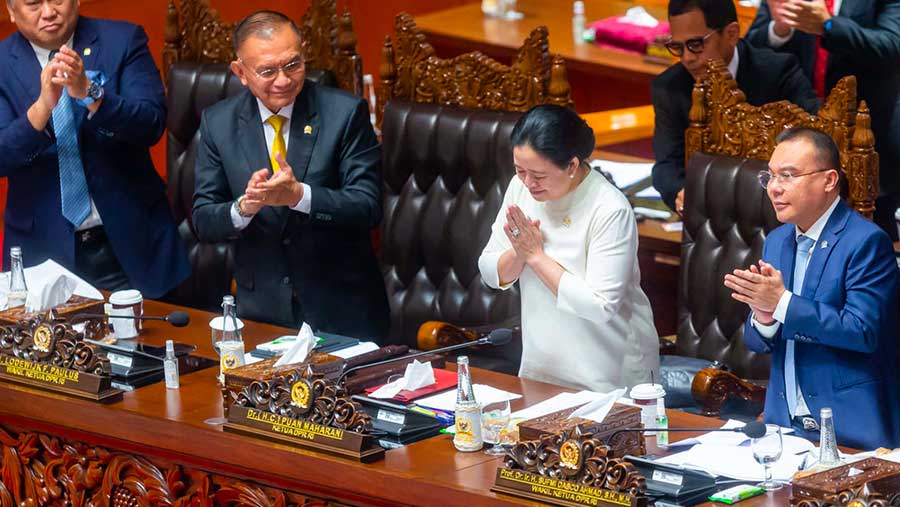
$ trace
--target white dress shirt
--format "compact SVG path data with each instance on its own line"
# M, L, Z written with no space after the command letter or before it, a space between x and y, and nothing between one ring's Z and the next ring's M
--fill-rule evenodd
M733 56L731 60L727 66L727 69L733 78L737 81L737 75L739 64L739 53L737 47L735 45Z
M93 198L90 198L91 211L87 218L75 229L78 230L83 230L102 225L102 220L94 202ZM33 50L42 70L44 69L49 62L49 57L51 50L43 48L32 43L30 43ZM73 44L74 34L65 44L68 48L73 48ZM89 111L88 120L94 115ZM83 157L82 164L85 164Z
M280 110L276 113L271 112L258 97L257 100L258 107L270 158L271 158L275 137L275 128L268 122L269 118L277 114L287 118L282 127L282 134L285 146L285 153L289 149L291 120L294 106L293 102ZM298 203L290 209L304 213L309 214L311 207L311 200L312 194L310 186L308 184L301 182L303 189L303 195ZM244 229L252 221L253 217L242 217L233 206L230 210L231 219L235 229L240 230Z
M491 287L505 289L511 285L499 286L498 262L502 254L513 247L503 230L507 207L516 203L531 220L539 220L546 254L564 269L556 295L545 285L531 268L526 266L520 276L523 353L519 376L570 387L605 392L650 381L651 373L659 369L658 340L649 301L640 286L640 272L637 259L638 232L634 215L624 195L596 171L591 170L578 187L561 199L547 202L536 201L517 176L513 176L493 226L490 239L479 259L479 269L486 284Z
M790 28L788 35L784 37L781 37L776 34L774 30L775 21L773 19L768 26L768 44L773 48L778 48L787 43L792 37L794 33L794 29ZM842 0L834 0L833 7L834 16L838 15L842 4Z
M787 312L793 293L786 289L779 300L773 313L774 323L766 325L760 323L753 317L750 322L763 338L770 339L774 337L780 327L785 321ZM811 262L816 250L816 246L823 230L839 201L839 196L806 232L801 231L795 225L795 237L803 235L813 240L807 263ZM797 387L797 402L794 416L810 415L810 413L798 382Z

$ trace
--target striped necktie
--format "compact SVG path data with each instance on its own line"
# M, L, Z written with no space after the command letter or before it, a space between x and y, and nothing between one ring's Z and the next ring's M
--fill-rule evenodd
M65 88L56 106L52 112L52 120L56 140L58 157L62 215L77 228L91 214L91 203L80 152L78 137L78 123L76 119L73 100ZM50 61L55 56L56 50L50 53Z

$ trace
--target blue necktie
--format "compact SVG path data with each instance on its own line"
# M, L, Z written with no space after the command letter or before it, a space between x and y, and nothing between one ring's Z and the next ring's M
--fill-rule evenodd
M84 172L78 140L78 124L76 120L72 99L64 88L58 103L52 112L52 118L58 153L60 185L62 215L77 228L91 214L91 206L89 192ZM50 57L51 61L55 54L51 53Z
M795 340L786 340L784 372L786 395L789 413L792 418L795 414L798 388L797 383L794 358L795 346ZM802 291L803 284L811 250L814 244L814 240L804 235L800 235L797 239L797 248L795 256L795 261L793 279L793 295L800 296Z

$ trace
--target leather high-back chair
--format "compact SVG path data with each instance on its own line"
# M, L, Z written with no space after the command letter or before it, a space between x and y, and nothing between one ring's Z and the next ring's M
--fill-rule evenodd
M747 401L762 402L764 391L740 379L768 379L770 356L757 354L749 350L743 340L743 324L749 312L748 306L732 299L730 290L723 286L724 275L738 268L745 269L760 258L766 233L779 225L768 196L757 180L757 172L767 169L777 134L788 127L805 126L818 128L835 138L849 185L849 203L859 211L871 216L877 191L878 161L867 108L863 102L857 110L855 77L844 78L834 89L817 115L810 115L797 106L784 101L755 107L746 103L744 96L721 62L710 62L705 78L695 84L690 127L686 133L687 157L684 221L678 299L679 322L675 348L677 355L700 359L699 364L715 360L728 367L731 375L708 369L693 380L693 396L707 413L717 412L730 393L741 394ZM663 366L674 359L663 357Z
M415 345L418 327L427 320L448 321L461 326L501 324L514 320L520 313L519 291L517 285L507 291L493 291L482 282L476 261L490 236L492 224L499 210L506 187L514 174L510 135L519 113L476 110L392 100L384 110L383 135L384 210L381 259L391 309L392 325L390 334L392 342ZM516 374L521 353L521 342L515 342L498 351L484 350L472 357L473 364Z
M169 71L167 97L168 114L166 139L167 155L167 189L169 201L182 239L187 246L192 275L165 298L174 303L212 311L219 311L222 296L231 292L231 283L234 272L232 247L228 242L212 243L200 242L194 230L192 222L192 206L194 187L194 174L197 151L201 140L199 128L202 111L217 102L238 93L245 88L225 63L206 64L193 62L182 62L174 65ZM307 78L320 84L336 86L334 75L327 71L312 70L307 72Z

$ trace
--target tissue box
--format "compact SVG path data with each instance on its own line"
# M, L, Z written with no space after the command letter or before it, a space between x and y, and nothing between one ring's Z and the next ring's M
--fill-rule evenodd
M54 309L60 317L67 318L83 313L104 313L104 300L92 299L77 295L72 295L68 302L57 306ZM30 315L25 312L25 306L24 305L0 311L0 325L15 325Z
M796 478L791 481L792 487L791 506L806 500L811 505L816 505L817 501L830 505L838 502L834 501L842 492L859 491L865 486L871 494L881 494L888 498L900 490L900 464L878 458L873 457L852 463L840 466L801 478ZM855 505L851 502L845 505ZM846 500L855 499L851 497Z
M587 419L579 418L568 419L569 415L580 407L573 407L528 420L519 423L519 441L537 440L544 434L555 434L567 429L577 426L584 432L591 433L611 447L613 457L621 457L627 454L639 456L646 454L643 434L635 432L625 432L618 434L613 442L607 442L607 437L617 430L627 428L641 428L641 409L625 404L615 403L602 423Z
M329 354L313 351L307 361L299 364L292 364L276 367L275 363L280 357L274 357L235 368L225 373L225 387L223 391L223 398L226 408L232 404L242 389L254 381L265 381L281 375L286 375L295 370L311 366L315 371L325 373L326 377L337 375L340 370L340 365L343 359Z

